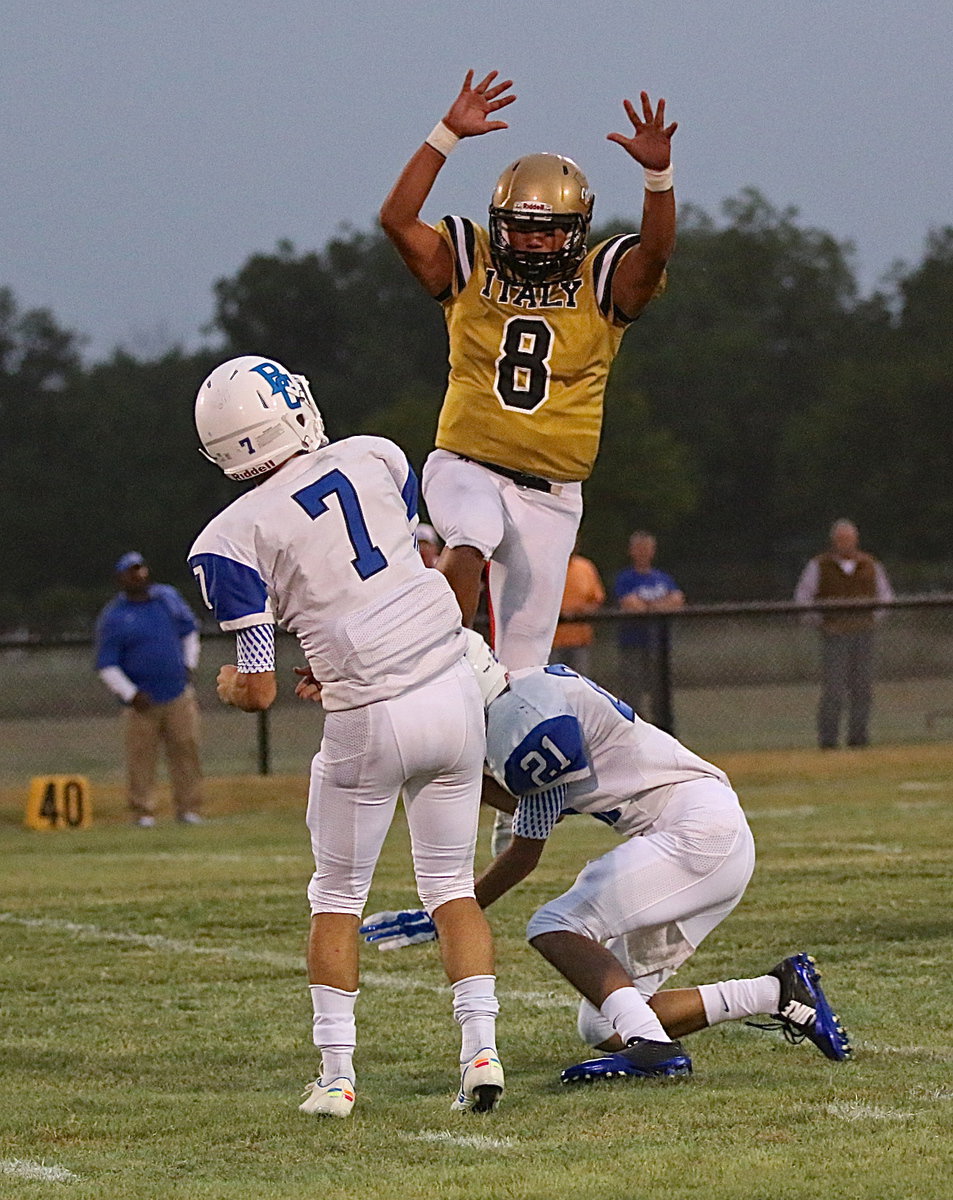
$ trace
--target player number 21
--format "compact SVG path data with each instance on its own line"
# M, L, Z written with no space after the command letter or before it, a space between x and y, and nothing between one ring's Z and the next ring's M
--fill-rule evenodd
M386 567L388 562L379 547L373 545L361 507L359 497L351 481L338 469L334 469L311 484L295 493L292 497L313 521L329 511L326 500L333 496L337 497L348 536L355 553L352 565L362 580L366 580Z

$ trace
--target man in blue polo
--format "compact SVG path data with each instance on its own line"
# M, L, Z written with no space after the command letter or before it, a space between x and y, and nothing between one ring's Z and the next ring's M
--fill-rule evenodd
M632 621L621 625L618 636L621 679L620 692L644 718L656 724L664 723L659 704L662 684L660 673L660 654L664 639L669 636L665 621ZM656 539L653 533L638 529L629 537L628 552L631 565L618 573L614 585L615 598L621 610L634 613L668 613L683 607L686 598L672 576L655 567Z
M136 823L143 828L155 825L154 787L159 743L164 743L177 819L185 824L200 824L201 776L198 748L199 711L190 676L199 659L198 627L194 614L175 588L151 582L148 566L140 552L124 553L114 566L121 592L101 610L96 623L96 671L124 706L128 783L128 803Z

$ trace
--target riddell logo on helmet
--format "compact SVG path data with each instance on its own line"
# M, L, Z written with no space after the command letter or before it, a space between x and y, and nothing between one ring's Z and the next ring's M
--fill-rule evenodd
M552 214L553 209L551 204L541 201L517 201L513 206L513 211L519 213Z
M270 460L256 465L241 472L232 473L231 478L238 481L248 480L274 468L277 464L274 460Z

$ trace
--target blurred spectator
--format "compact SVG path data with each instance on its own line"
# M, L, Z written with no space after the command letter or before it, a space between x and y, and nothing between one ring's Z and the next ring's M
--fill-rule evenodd
M575 547L568 564L565 587L560 607L560 616L586 614L597 611L605 602L606 594L596 566L592 561L577 553ZM590 649L593 638L593 628L591 624L580 622L567 623L560 619L555 632L550 661L563 663L581 675L590 676Z
M118 560L115 569L121 592L101 610L96 622L96 671L125 706L125 737L128 783L128 804L139 827L155 825L154 789L159 742L164 742L177 820L187 824L201 823L201 772L198 748L199 712L190 674L200 658L198 627L194 614L174 587L150 582L150 571L141 553L129 551Z
M666 720L660 701L662 682L660 675L660 650L669 632L665 621L633 621L621 624L618 637L621 675L621 692L644 718L664 727ZM686 599L673 578L653 565L657 545L655 535L640 529L629 537L628 550L631 566L619 572L615 580L615 596L620 608L626 612L641 613L667 613L683 607Z
M440 542L435 530L431 525L421 522L416 527L416 538L420 555L426 567L435 567L440 554Z
M817 713L818 745L823 749L835 748L839 744L842 709L847 708L847 744L856 748L868 745L872 695L874 624L883 612L868 609L853 611L830 611L814 615L812 622L820 626L822 667L821 693ZM830 549L810 559L795 588L795 601L805 605L824 600L877 599L889 604L895 596L883 567L875 558L859 549L859 534L856 526L851 520L839 519L830 529Z

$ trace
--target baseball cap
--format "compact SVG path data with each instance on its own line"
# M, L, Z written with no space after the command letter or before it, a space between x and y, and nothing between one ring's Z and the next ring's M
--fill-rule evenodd
M130 551L123 554L117 561L114 569L117 574L132 568L146 565L142 554L137 551Z

